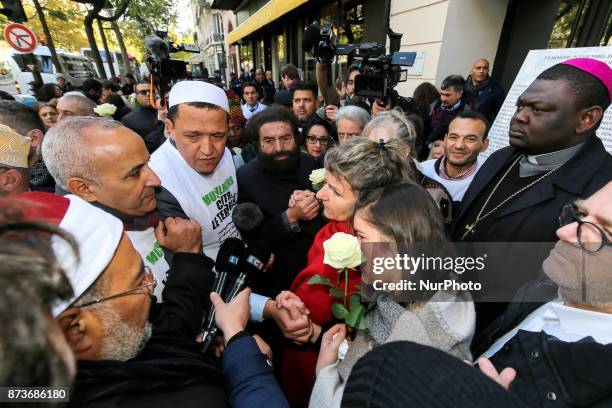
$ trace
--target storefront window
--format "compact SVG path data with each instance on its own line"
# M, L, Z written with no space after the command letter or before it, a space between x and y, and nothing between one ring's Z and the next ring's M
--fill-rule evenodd
M258 61L258 67L265 67L265 49L264 42L262 39L258 44Z
M240 46L240 60L242 65L242 69L246 71L248 71L253 65L253 56L251 43L250 42Z
M277 44L276 42L278 62L282 65L286 64L285 55L285 39L284 35L278 35L276 38Z
M609 45L611 33L611 16L608 7L607 10L608 16L602 16L606 18L594 26L592 22L597 20L597 16L603 10L598 1L590 0L562 0L558 9L554 26L548 44L548 48L563 48L587 46L600 45ZM605 28L600 31L600 27Z
M603 35L602 39L600 43L600 46L611 46L612 44L612 14L611 14L608 19L608 20L604 36Z

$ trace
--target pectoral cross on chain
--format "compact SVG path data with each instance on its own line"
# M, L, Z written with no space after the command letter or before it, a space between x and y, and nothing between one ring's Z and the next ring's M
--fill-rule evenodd
M465 230L465 232L461 238L462 240L465 239L468 234L476 232L475 231L476 222L472 224L469 224L465 225L466 232Z

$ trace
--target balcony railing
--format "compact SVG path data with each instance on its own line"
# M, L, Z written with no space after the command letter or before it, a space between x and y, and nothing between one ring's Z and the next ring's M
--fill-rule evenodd
M224 33L216 33L211 35L206 39L205 43L205 47L207 47L212 44L219 43L223 43L225 39L224 37Z

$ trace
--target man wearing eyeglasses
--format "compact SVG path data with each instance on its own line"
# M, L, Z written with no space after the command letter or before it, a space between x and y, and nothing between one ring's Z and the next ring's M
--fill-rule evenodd
M151 93L150 85L148 81L142 80L136 86L135 93L137 105L136 109L123 117L121 121L124 125L139 134L143 139L149 134L163 126L163 124L158 118L158 113L154 106L152 106L150 101Z
M509 133L510 146L497 150L485 162L474 177L462 199L460 212L454 219L452 240L466 242L555 242L556 218L563 205L576 199L588 197L612 179L612 157L596 133L612 100L612 70L606 62L588 58L577 58L562 62L544 70L517 99L515 112L510 122ZM505 293L510 293L535 276L541 261L548 255L548 250L536 244L532 252L523 258L531 265L517 269L510 250L506 257L497 258L499 277L513 276L513 282L503 283ZM477 303L477 333L504 312L505 304ZM493 279L500 284L503 279Z
M255 116L247 127L256 131L257 157L240 168L237 173L238 181L238 203L250 202L259 206L264 216L263 222L253 239L262 239L270 245L276 258L274 266L267 274L268 280L265 287L259 288L265 295L274 297L282 290L287 289L295 276L306 265L306 257L314 236L322 224L319 215L319 204L312 192L312 184L309 180L310 173L320 167L317 161L308 155L300 151L299 144L296 140L298 133L298 123L294 116L283 107L271 107ZM287 206L294 191L304 191L309 196L291 208Z
M70 402L75 406L87 405L144 407L195 406L226 407L229 402L236 406L261 406L262 400L279 407L287 406L271 369L255 341L245 330L249 314L249 290L245 290L227 305L216 295L209 296L214 278L212 271L214 262L203 254L177 253L174 258L174 269L163 292L163 304L155 316L150 317L151 297L157 284L153 273L144 264L124 231L121 221L74 195L62 196L44 193L24 193L19 198L26 221L42 221L56 225L68 232L78 246L78 258L72 243L53 237L53 251L61 268L70 282L74 292L53 305L52 311L78 363L74 389L70 391ZM225 350L221 364L211 355L203 355L195 339L201 327L202 311L207 309L212 300L218 311L216 322L224 334Z
M586 200L580 200L564 205L559 218L560 227L556 231L559 240L543 264L543 271L558 288L558 297L528 314L519 324L502 336L484 353L499 371L509 366L516 370L517 377L510 386L510 391L536 407L551 404L558 406L610 406L612 402L612 377L609 372L612 358L612 263L612 181Z

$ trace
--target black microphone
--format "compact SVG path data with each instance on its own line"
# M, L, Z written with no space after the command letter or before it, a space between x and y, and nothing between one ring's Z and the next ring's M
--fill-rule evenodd
M222 297L229 275L233 276L238 275L240 258L244 255L245 247L243 241L237 238L227 238L222 244L218 253L215 265L217 275L213 284L212 291L217 293ZM202 326L205 335L213 329L215 325L215 308L212 304L209 313Z
M318 45L319 41L321 27L318 21L314 21L314 22L306 27L304 32L302 36L302 49L304 52L308 52L312 50L315 45Z
M270 259L272 252L270 246L263 241L255 241L248 246L239 262L240 273L226 294L225 299L226 304L232 300L247 286L263 272Z
M224 300L227 303L234 299L247 285L249 279L253 279L262 273L269 261L271 254L271 249L264 241L255 241L245 250L240 258L238 265L238 269L240 270L230 289L226 293ZM218 331L218 327L214 326L210 330L204 333L201 350L203 354L210 347Z
M253 203L247 202L236 205L232 213L232 221L245 241L250 242L256 234L264 219L263 213L259 206Z

